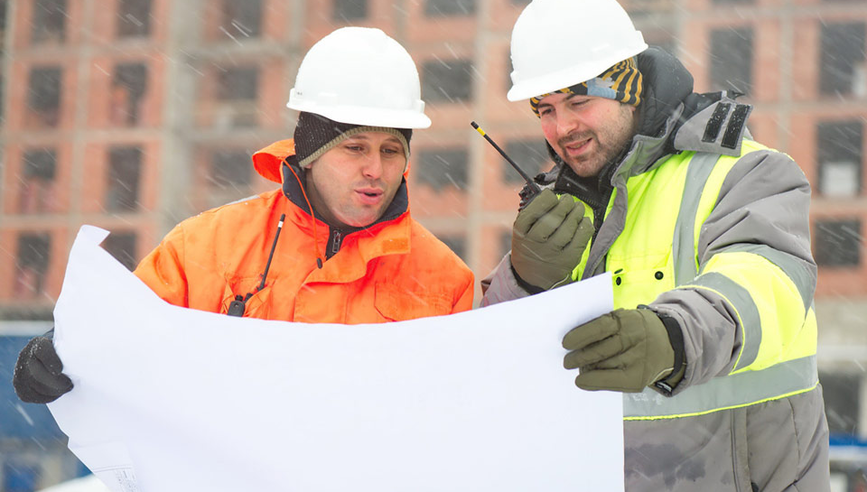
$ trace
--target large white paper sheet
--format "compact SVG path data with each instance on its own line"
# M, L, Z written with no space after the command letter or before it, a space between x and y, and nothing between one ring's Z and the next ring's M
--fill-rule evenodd
M562 335L576 324L612 309L611 278L604 276L524 299L455 315L388 324L354 325L309 324L243 319L176 307L165 303L98 246L108 232L85 225L73 246L61 295L55 310L55 345L76 388L49 406L75 454L114 491L426 491L623 491L622 397L616 393L579 391L573 384L575 372L562 369Z

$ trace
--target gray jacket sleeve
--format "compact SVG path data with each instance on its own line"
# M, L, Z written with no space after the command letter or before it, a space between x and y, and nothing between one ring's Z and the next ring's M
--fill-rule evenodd
M525 297L531 294L524 290L517 282L511 267L510 253L507 253L494 270L488 276L481 280L481 287L483 295L480 305L482 307L498 303Z
M759 255L778 267L796 286L806 309L811 306L817 278L817 269L810 250L809 212L810 186L803 172L791 158L779 152L763 150L749 153L742 157L729 172L723 183L714 209L701 227L697 252L699 274L693 283L699 282L719 273L705 271L706 264L716 255L728 252L746 252ZM685 376L675 393L688 387L731 372L744 342L742 328L734 306L710 289L691 288L687 286L662 293L650 306L656 310L670 315L677 319L683 331L687 364ZM768 294L762 292L746 291L748 296ZM741 320L750 319L741 313Z

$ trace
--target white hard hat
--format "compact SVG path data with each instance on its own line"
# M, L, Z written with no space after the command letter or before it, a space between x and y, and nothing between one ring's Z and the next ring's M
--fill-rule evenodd
M299 68L294 87L291 91L287 107L299 111L314 113L339 122L360 125L410 129L430 127L431 121L424 113L424 103L420 97L420 85L418 71L408 52L396 41L379 29L356 27L346 27L337 30L321 39L308 51Z
M509 101L518 101L553 92L594 78L615 64L638 54L648 48L640 31L636 30L627 13L615 0L533 0L521 13L514 26L511 39L511 56L513 67L511 77L513 85L506 95Z

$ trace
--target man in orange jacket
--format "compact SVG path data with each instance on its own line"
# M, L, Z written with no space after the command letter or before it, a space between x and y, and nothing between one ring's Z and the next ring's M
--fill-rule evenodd
M163 299L174 305L235 316L314 323L375 323L449 314L472 308L474 281L471 271L450 249L410 217L405 176L413 128L427 128L431 122L423 112L417 68L405 49L378 29L350 27L339 29L316 43L302 61L287 107L300 111L293 140L278 141L253 155L254 168L265 178L283 185L279 189L202 213L177 225L133 272ZM20 399L35 403L49 403L72 389L49 335L34 338L20 353L12 382Z

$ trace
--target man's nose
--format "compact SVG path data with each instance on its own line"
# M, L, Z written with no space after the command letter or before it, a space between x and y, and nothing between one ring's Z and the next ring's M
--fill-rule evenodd
M381 177L383 168L382 158L379 152L375 152L368 155L363 158L362 171L363 175L367 178L373 179L377 179Z
M567 113L563 114L558 113L557 115L556 126L558 138L562 138L580 129L581 125L581 120L573 115Z

